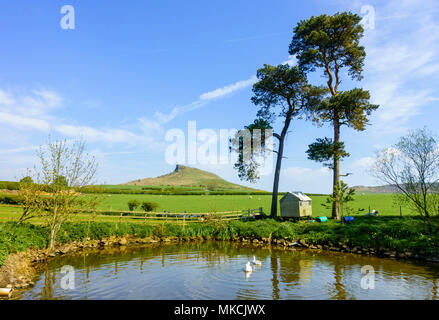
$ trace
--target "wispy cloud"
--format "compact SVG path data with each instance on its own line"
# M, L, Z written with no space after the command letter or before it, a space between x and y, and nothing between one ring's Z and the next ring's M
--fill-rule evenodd
M47 120L30 117L26 117L3 112L0 112L0 122L4 125L13 126L17 128L24 129L35 129L43 131L49 131L50 126Z
M230 85L207 92L200 95L199 100L203 101L204 100L212 100L220 98L229 95L234 92L241 89L248 87L254 84L257 80L256 76L252 76L252 77L246 80L236 82Z
M379 104L380 108L373 117L378 132L384 133L404 131L407 123L415 116L422 113L422 108L438 98L434 96L438 83L436 73L439 69L439 21L432 15L439 10L439 3L435 1L420 1L406 0L407 1L389 2L375 8L376 20L375 30L366 30L365 45L367 53L366 69L366 86L371 92L373 102Z
M91 142L101 142L114 144L121 143L131 144L146 147L152 150L159 150L163 148L162 137L157 135L161 132L155 123L149 123L144 119L140 119L132 125L133 130L129 130L121 128L100 128L69 123L53 115L54 110L63 107L62 103L63 99L57 92L49 90L34 90L26 93L20 92L10 92L0 89L0 124L5 128L10 128L19 129L22 133L34 130L45 133L56 132L68 138L83 138Z
M185 105L181 106L175 107L168 113L164 113L157 111L154 115L156 121L161 124L165 124L171 121L180 114L198 109L204 106L208 103L214 100L222 98L242 89L246 88L252 85L257 81L256 76L253 76L248 79L236 82L226 86L209 91L205 93L201 94L197 100Z
M164 124L169 122L179 115L186 112L195 110L204 106L208 103L214 100L222 98L230 95L237 91L247 88L251 86L257 82L257 76L253 74L250 78L243 80L238 81L220 88L215 89L201 94L196 101L179 107L174 107L168 114L158 111L154 114L155 118L159 123ZM282 62L282 64L295 65L297 61L295 57L289 56L288 60Z
M350 166L352 167L350 168L363 169L368 169L372 164L374 160L374 158L372 157L364 157L354 160Z

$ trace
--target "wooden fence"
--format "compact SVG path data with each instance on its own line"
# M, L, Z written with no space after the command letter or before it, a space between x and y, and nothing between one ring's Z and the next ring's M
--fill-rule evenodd
M124 211L114 210L98 210L92 213L92 212L84 210L77 210L76 213L81 213L90 216L85 220L96 221L96 218L103 217L111 217L116 219L120 222L134 219L139 222L167 222L190 223L197 222L197 223L215 220L221 220L225 221L236 220L249 220L261 218L263 214L263 208L262 207L255 209L251 209L221 212L199 213L189 213L185 212L181 213L161 212ZM11 205L0 205L6 207L23 207L20 205ZM8 219L15 220L16 218L9 217Z
M142 220L145 222L150 221L173 222L181 222L185 223L198 222L205 222L213 220L223 220L227 221L232 220L244 220L257 219L263 215L263 208L261 207L257 209L251 209L232 211L205 213L188 213L152 212L126 211L97 211L96 215L101 217L108 216L119 217L119 221L130 219Z

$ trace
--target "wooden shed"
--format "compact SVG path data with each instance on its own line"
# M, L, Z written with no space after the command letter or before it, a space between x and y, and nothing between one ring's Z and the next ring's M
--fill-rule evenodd
M311 198L301 192L287 192L284 197L281 198L280 201L281 217L292 218L308 217L312 216L312 209Z

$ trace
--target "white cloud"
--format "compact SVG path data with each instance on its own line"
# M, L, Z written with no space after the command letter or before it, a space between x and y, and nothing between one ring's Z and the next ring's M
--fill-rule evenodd
M439 69L439 21L432 15L439 10L438 1L402 1L400 2L388 2L384 5L375 8L376 20L376 30L366 30L365 37L365 46L367 54L365 69L366 88L370 90L373 103L379 104L380 108L374 113L373 120L376 129L374 133L401 133L412 118L422 113L422 108L432 102L439 99L432 94L436 91L438 83L436 73Z
M288 64L289 66L293 66L297 64L297 58L294 56L289 56L288 60L287 60L281 63L284 65Z
M255 75L250 78L246 80L236 82L230 85L202 94L199 98L201 100L211 100L223 97L228 95L238 90L248 87L252 85L257 82L257 78Z
M12 114L3 112L0 112L0 122L4 125L12 126L17 128L24 129L35 129L43 131L48 131L50 126L46 120L42 119L27 117Z
M64 135L70 137L82 137L89 141L101 141L110 142L114 143L127 142L137 139L137 136L129 131L117 129L98 129L86 126L82 126L68 125L65 124L61 125L56 125L54 128L55 130Z
M251 86L258 81L256 75L254 75L249 78L245 80L238 81L220 88L215 89L202 94L199 96L198 100L186 105L178 107L174 107L171 112L167 114L157 111L154 116L158 122L164 124L169 122L175 118L179 114L197 109L207 104L208 102L225 97L235 92L246 88ZM297 59L293 56L289 56L288 60L282 62L283 65L287 64L291 66L295 65L297 63Z
M7 92L0 89L0 123L6 126L15 127L22 129L34 129L42 131L48 131L50 127L50 118L49 111L62 106L62 99L56 92L48 90L35 90L30 93L22 94Z
M363 157L353 161L351 165L352 168L367 169L373 164L374 160L374 158L370 157Z
M201 94L197 100L193 102L186 105L174 107L169 114L163 113L159 111L155 112L154 116L157 122L161 124L165 124L173 120L179 114L195 110L202 107L212 100L216 100L229 95L237 91L245 88L250 86L256 82L257 80L256 76L252 76L252 77L246 80L236 82L232 84Z
M285 191L294 191L315 192L326 193L330 192L332 183L332 171L327 168L323 167L316 169L309 168L305 167L289 167L281 170L280 181L280 190Z
M10 154L24 152L28 151L37 150L38 148L38 146L29 146L27 147L16 148L10 149L0 149L0 154L4 155L5 154Z
M4 107L3 108L13 105L15 102L14 98L8 93L2 90L0 90L0 107Z
M141 146L146 147L150 150L160 150L164 147L163 136L162 138L163 128L159 124L141 117L133 126L134 130L130 130L118 128L96 128L89 126L72 124L64 121L53 116L52 111L57 108L61 107L63 99L57 92L48 90L36 90L24 94L7 92L0 89L0 123L4 128L19 129L23 133L27 133L27 130L35 130L47 133L54 131L59 133L64 136L71 138L77 138L81 137L92 142L119 143L135 144Z
M207 104L207 101L198 100L189 104L177 107L174 107L170 113L166 114L159 111L155 112L154 116L157 122L161 124L165 124L169 122L174 119L177 115L183 113L197 109Z

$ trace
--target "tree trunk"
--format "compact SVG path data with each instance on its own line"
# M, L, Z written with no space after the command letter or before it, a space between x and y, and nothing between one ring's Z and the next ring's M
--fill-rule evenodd
M336 197L336 186L338 186L340 181L340 152L336 147L333 157L333 196ZM334 125L334 145L338 145L340 141L340 126L339 119L335 117L333 127ZM332 207L332 218L339 220L340 218L340 204L338 200L333 202Z
M49 251L53 251L55 249L56 233L55 228L51 228L50 234Z
M271 218L276 218L277 216L278 193L278 191L281 166L281 164L283 155L284 143L284 138L286 138L282 135L279 140L279 145L276 164L272 195L271 214Z

